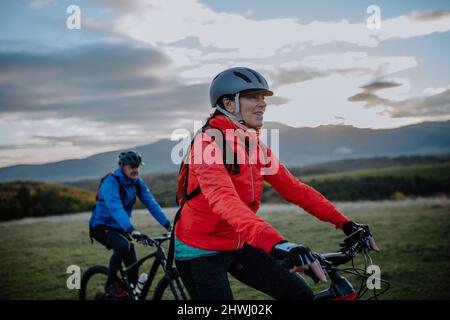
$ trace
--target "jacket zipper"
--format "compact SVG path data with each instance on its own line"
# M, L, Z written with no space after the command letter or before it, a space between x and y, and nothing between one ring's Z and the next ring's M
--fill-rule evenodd
M240 245L240 235L238 232L238 243L236 249L239 249Z
M253 203L255 200L254 181L253 176L253 170L252 166L250 162L250 151L244 143L244 150L248 157L248 164L250 172L251 177L252 195L252 199L251 203Z
M252 199L251 203L253 203L255 200L254 181L253 176L253 171L252 167L250 163L250 158L248 160L249 162L249 166L251 178L252 194ZM237 249L239 249L240 243L240 235L238 232L238 240ZM244 151L246 150L245 143L244 145ZM247 153L247 155L249 155L249 151L245 153Z
M252 199L251 203L253 203L255 200L254 183L253 174L252 170L253 171L251 164L249 162L250 173L251 177L252 193Z

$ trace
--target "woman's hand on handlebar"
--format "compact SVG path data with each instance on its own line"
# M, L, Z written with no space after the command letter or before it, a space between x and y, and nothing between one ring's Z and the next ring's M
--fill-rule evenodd
M367 237L369 243L370 249L374 250L375 251L380 251L379 247L377 246L373 237L371 233L368 225L364 224L359 224L354 222L350 220L343 225L342 229L344 233L348 236L352 235L355 232L361 229L364 231L364 236Z
M320 264L316 258L308 247L301 244L297 244L284 241L275 245L272 249L271 253L276 257L282 258L287 257L290 259L294 266L291 270L291 272L298 272L303 273L307 270L311 270L313 274L317 277L318 281L323 282L327 282L326 277L324 272Z
M319 282L323 283L327 282L327 279L322 267L318 260L315 260L312 264L304 266L296 266L294 265L290 270L291 273L296 272L304 276L307 275L311 277L315 282Z

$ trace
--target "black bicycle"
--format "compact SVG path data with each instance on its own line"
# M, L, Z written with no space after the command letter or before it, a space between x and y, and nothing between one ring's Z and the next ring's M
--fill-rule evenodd
M167 269L167 256L161 244L170 239L170 235L164 234L158 237L152 237L147 240L148 245L157 249L128 267L123 267L120 269L118 279L121 285L128 293L128 299L135 300L145 300L159 268L161 266L164 273L163 277L159 281L153 294L152 299L157 300L167 299L184 300L188 299L186 291L175 267L170 270ZM82 276L79 297L80 300L109 300L112 298L105 292L105 287L108 271L108 267L101 265L97 265L88 269ZM139 270L140 267L146 260L154 258L154 261L148 274L148 278L140 291L135 289L133 285L128 280L130 272L135 269Z
M341 245L340 251L329 253L314 253L322 267L330 279L331 283L329 288L315 294L314 300L339 300L376 299L390 288L389 282L374 274L367 272L369 266L374 266L369 253L371 249L370 242L370 236L362 229L359 230L347 237ZM351 282L341 274L353 275L359 283L358 289L355 289ZM364 268L359 268L355 266L355 259L357 255L362 255L364 262ZM312 272L308 270L306 274L311 277L317 282L319 281ZM345 268L338 267L351 261L352 266ZM366 296L369 291L373 295ZM376 283L380 284L378 289Z

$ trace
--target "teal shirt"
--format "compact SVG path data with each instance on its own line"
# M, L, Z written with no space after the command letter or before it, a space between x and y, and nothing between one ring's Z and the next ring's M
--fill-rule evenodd
M182 242L175 237L174 236L175 244L175 248L174 253L176 261L177 260L188 260L204 256L212 255L220 253L220 251L206 250L201 249L193 247L190 246Z

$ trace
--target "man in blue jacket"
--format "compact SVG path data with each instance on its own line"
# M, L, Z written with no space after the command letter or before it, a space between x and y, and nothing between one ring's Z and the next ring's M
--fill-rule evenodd
M170 232L171 227L168 219L142 178L139 178L139 169L143 163L141 155L134 151L127 151L119 154L118 159L119 168L102 179L99 187L96 205L92 213L89 224L91 238L104 245L108 249L114 249L110 260L106 290L114 298L124 298L128 296L127 292L121 288L116 276L122 261L128 266L137 261L136 253L132 242L132 238L140 243L145 244L148 237L136 230L131 221L132 209L137 196L157 221ZM138 277L136 269L128 278L132 283L136 283Z

